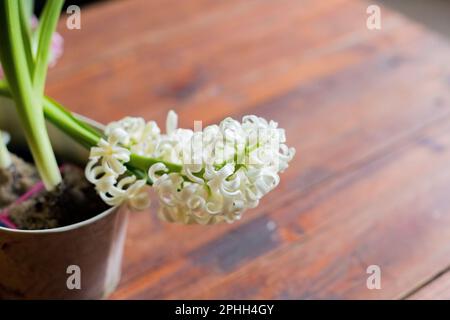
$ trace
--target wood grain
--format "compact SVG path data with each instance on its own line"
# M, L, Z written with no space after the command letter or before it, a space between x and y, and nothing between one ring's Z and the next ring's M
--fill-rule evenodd
M450 300L450 274L447 269L445 271L437 275L419 287L414 291L410 294L405 297L410 300Z
M367 2L356 0L207 1L159 1L135 0L108 2L82 11L82 30L66 30L62 20L60 30L66 40L66 52L59 65L50 72L48 93L76 111L105 122L129 115L137 115L163 123L167 111L173 108L179 113L182 126L192 127L194 119L209 124L228 116L239 117L246 114L256 114L278 121L286 130L289 144L297 149L298 155L284 175L280 186L236 224L211 227L169 225L156 220L156 203L149 212L136 213L131 218L125 256L122 284L112 299L137 298L401 298L450 265L446 246L450 233L447 220L450 213L446 196L450 177L446 167L449 161L450 68L448 62L450 47L442 38L383 7L382 31L368 31L365 25ZM366 269L369 264L379 264L383 273L382 290L368 290L365 285Z

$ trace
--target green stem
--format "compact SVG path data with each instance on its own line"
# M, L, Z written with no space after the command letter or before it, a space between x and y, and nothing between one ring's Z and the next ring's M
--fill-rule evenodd
M44 113L47 120L69 136L88 149L97 145L102 136L101 134L77 118L60 104L46 96L44 99ZM145 157L140 155L132 154L127 166L131 172L136 173L139 177L139 173L147 172L151 165L161 162L172 172L181 172L182 166L178 165L158 159ZM5 81L0 80L0 96L8 98L11 98L11 94Z
M51 43L54 31L56 27L61 10L65 0L50 0L52 1L47 1L40 19L38 37L38 43L34 72L31 73L36 96L39 102L42 102L44 94L44 89L45 83L51 51Z
M134 168L144 172L148 172L149 168L153 165L157 163L162 163L166 166L170 173L171 172L179 172L182 170L182 166L154 158L150 158L143 156L135 154L131 154L130 159L130 160L127 164L128 167L132 169Z
M46 118L59 129L87 148L97 145L102 135L94 129L83 123L72 114L65 109L57 102L45 96L44 101L44 113ZM12 96L4 80L0 80L0 96L11 99Z
M30 22L33 15L34 7L34 0L22 0L19 2L23 3L23 4L24 11Z
M44 183L47 190L53 190L61 181L61 175L51 145L46 128L44 116L41 102L34 93L34 89L28 68L21 28L19 1L15 0L4 0L0 2L0 44L0 56L5 75L21 121L22 127L25 132L25 136L36 166Z
M45 96L44 101L44 113L46 118L53 124L62 131L74 139L79 143L88 149L98 144L101 137L101 134L75 117L72 113L69 112L65 109L60 104L53 100Z
M22 37L24 41L25 57L26 55L28 69L30 74L32 74L34 69L34 61L32 45L31 34L31 19L29 11L29 4L26 0L24 1L19 1L20 13L20 21L21 27Z

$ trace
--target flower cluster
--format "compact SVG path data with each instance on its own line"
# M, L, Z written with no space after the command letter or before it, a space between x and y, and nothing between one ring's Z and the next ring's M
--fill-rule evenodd
M130 158L130 150L121 146L128 136L124 130L120 129L116 129L111 131L107 139L101 139L97 147L91 148L90 152L89 161L85 169L85 174L87 179L96 186L96 189L100 196L108 205L115 206L119 205L123 202L127 200L133 208L140 210L148 207L149 201L146 183L145 179L138 180L134 175L127 175L124 163L128 162Z
M100 144L92 149L89 163L86 169L88 180L95 184L102 198L110 204L115 205L127 199L140 207L149 204L144 189L145 180L138 180L133 176L127 176L125 164L129 161L131 152L153 160L147 172L148 178L157 194L160 203L159 216L164 220L174 222L209 224L221 222L232 222L239 219L245 210L257 206L262 197L277 186L280 180L279 173L285 170L295 154L295 149L287 147L284 130L279 128L277 123L255 116L245 116L241 123L228 117L219 124L193 130L177 128L177 115L170 110L166 123L166 133L162 134L156 123L152 121L147 123L141 118L128 117L108 125L105 131L107 140L101 140Z

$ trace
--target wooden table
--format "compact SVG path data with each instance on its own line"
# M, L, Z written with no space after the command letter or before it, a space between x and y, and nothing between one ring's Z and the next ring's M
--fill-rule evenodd
M244 0L218 1L135 0L106 2L82 10L82 30L67 30L61 21L60 30L66 40L64 57L50 73L48 93L75 111L104 122L134 115L156 120L163 126L167 111L172 108L178 112L182 126L192 127L194 119L214 124L227 116L238 118L246 114L255 114L278 121L287 131L288 143L297 149L297 156L282 178L282 183L239 223L211 227L174 225L161 222L156 218L156 203L149 212L132 213L125 250L123 278L112 299L270 298L277 299L329 298L450 298L450 275L446 271L450 264L450 56L450 45L436 34L386 8L382 8L382 29L371 31L366 28L368 2L357 0L294 0L290 1ZM370 264L381 267L381 290L369 290L366 284Z

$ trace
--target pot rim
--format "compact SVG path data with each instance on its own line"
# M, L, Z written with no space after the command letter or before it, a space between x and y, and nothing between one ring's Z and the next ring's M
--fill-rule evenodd
M40 234L59 233L73 230L88 225L97 221L107 216L116 210L117 210L122 206L114 206L94 216L89 219L78 222L77 223L61 227L49 229L29 230L17 229L13 229L7 228L0 226L0 232L18 233L31 234ZM104 125L94 120L84 116L74 113L75 118L76 117L88 123L95 128L103 131Z
M89 219L78 222L77 223L61 227L54 228L48 229L30 230L16 229L5 228L0 226L0 231L3 232L17 233L32 234L41 234L60 233L73 230L93 223L107 216L118 209L122 206L116 206L112 207Z

